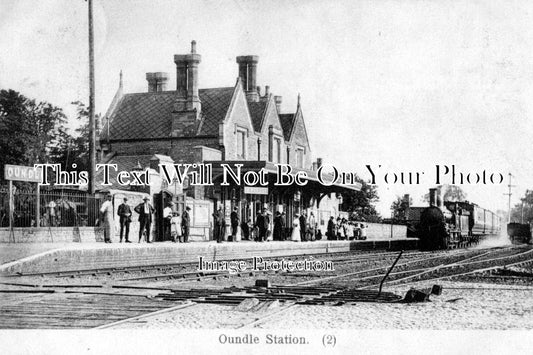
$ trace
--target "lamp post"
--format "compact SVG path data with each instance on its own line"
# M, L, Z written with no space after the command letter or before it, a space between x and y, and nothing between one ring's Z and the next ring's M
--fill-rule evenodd
M88 16L89 38L89 176L89 188L90 194L94 195L95 191L95 162L96 158L95 151L95 143L96 139L95 126L95 90L94 67L94 45L93 22L93 0L88 0Z

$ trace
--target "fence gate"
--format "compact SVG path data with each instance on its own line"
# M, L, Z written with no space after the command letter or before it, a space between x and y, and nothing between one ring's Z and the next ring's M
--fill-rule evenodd
M155 213L155 241L160 242L170 240L170 236L164 236L164 230L163 210L169 202L172 202L172 194L165 191L163 191L154 195Z

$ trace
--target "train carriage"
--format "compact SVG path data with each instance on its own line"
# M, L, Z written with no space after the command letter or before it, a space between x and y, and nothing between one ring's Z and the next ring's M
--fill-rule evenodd
M466 247L477 243L486 236L499 234L501 226L499 217L494 213L475 204L466 201L450 202L452 201L443 202L437 192L437 189L430 189L430 207L410 207L408 214L409 218L419 216L417 221L411 219L408 231L408 236L417 236L420 240L419 244L421 249L429 250Z
M472 205L473 221L472 230L472 234L477 235L481 235L485 234L485 226L486 228L485 219L485 210L476 205Z

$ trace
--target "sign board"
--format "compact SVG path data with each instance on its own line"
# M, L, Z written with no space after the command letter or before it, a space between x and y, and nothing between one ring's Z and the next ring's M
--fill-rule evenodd
M36 182L38 183L42 181L42 168L36 169L32 167L13 165L9 165L5 164L4 175L6 180L22 181L29 182Z
M264 195L268 195L268 187L255 187L245 186L244 189L244 193L247 194Z
M194 225L195 227L202 226L209 226L209 204L195 203L193 206L193 215Z

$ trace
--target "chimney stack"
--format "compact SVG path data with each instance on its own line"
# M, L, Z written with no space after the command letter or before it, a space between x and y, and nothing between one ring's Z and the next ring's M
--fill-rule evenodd
M259 57L254 55L249 55L247 56L237 56L236 61L239 65L239 76L241 79L246 95L249 100L257 102L259 99L259 95L256 89L257 65Z
M321 167L323 163L323 162L322 158L317 158L317 169Z
M151 73L146 73L146 79L148 82L148 92L157 92L166 91L167 87L167 82L169 78L168 74L163 72L155 72Z
M198 65L201 60L201 55L196 53L196 41L191 41L191 53L183 55L174 55L174 61L176 65L177 73L177 105L176 109L179 111L191 111L195 110L199 113L201 109L201 104L198 91Z
M429 202L430 206L437 206L437 189L435 188L430 188L429 191Z
M265 95L263 96L268 97L270 93L269 89L271 88L269 86L265 86Z
M282 97L283 96L274 96L274 98L276 106L278 113L282 112L281 111Z

